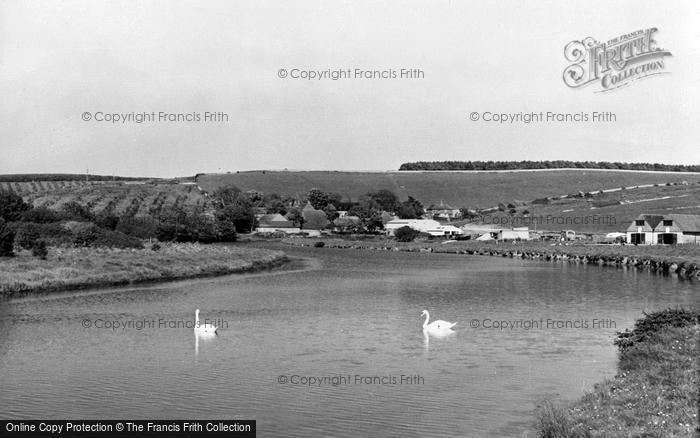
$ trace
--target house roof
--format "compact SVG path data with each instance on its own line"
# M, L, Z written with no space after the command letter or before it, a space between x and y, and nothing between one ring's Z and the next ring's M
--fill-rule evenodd
M642 226L642 231L649 232L653 231L657 225L661 222L664 217L665 216L659 215L645 214L641 214L635 218L627 228L628 231L636 232L639 227L635 222L639 220L644 220L645 222L644 226Z
M441 201L439 205L433 204L432 204L426 209L429 210L459 210Z
M258 221L258 227L271 228L297 228L294 224L279 214L268 214L261 217Z
M700 215L676 214L670 214L663 216L663 220L673 220L673 228L677 228L679 231L688 232L700 232ZM659 231L663 231L665 228L662 221L655 228L659 228Z

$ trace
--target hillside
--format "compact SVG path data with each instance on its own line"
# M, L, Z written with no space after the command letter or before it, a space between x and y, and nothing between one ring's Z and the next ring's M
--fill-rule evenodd
M624 231L634 218L640 213L657 214L700 214L700 183L691 183L687 185L665 185L633 188L622 190L612 190L608 192L591 194L582 197L578 196L546 200L542 199L522 205L516 205L514 214L497 211L488 213L476 223L484 223L509 227L528 226L533 229L548 230L570 229L581 232L607 232ZM468 221L461 221L456 224L464 224Z
M481 172L452 172L448 171L428 172L345 172L323 171L257 171L221 174L199 174L196 182L205 190L210 192L220 186L232 184L243 190L256 190L266 193L275 192L282 195L303 197L313 187L326 191L339 193L346 199L357 200L359 196L378 189L388 189L398 194L401 199L406 199L409 195L420 200L425 206L442 201L455 207L486 208L502 203L507 204L516 201L530 201L538 198L559 196L572 193L585 192L633 186L700 181L700 174L691 174L615 171L570 170L551 170L547 171Z
M158 215L164 207L175 206L180 207L207 206L207 198L199 191L195 185L171 184L146 184L90 183L70 181L66 182L47 182L43 181L31 183L0 183L0 189L4 189L3 184L12 184L13 189L35 207L46 207L57 210L67 203L75 201L90 208L95 214L104 213L141 217L149 216L154 217Z

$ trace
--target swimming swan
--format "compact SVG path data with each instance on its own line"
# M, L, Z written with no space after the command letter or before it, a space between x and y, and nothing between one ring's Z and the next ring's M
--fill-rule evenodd
M436 320L429 324L429 312L426 310L422 310L421 316L425 315L426 318L423 324L423 330L433 333L448 333L453 332L452 328L458 323L453 323L441 320Z
M199 313L199 309L196 309L195 314L195 324L194 329L195 333L202 334L215 334L218 328L212 324L204 323L200 325Z

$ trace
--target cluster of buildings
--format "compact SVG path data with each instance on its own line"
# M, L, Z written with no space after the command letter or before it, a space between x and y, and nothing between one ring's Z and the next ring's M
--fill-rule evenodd
M505 229L482 225L469 224L459 227L448 223L458 217L460 211L442 203L438 205L432 205L427 209L428 217L442 218L443 222L432 219L400 219L387 213L382 216L385 233L392 236L399 228L408 227L434 237L456 238L480 240L499 240L503 241L528 240L535 238L549 238L555 240L574 240L582 236L571 230L565 230L558 232L534 232L525 227ZM609 233L607 237L630 244L640 245L700 243L700 215L676 214L657 215L653 214L640 214L631 222L625 233ZM309 202L302 211L303 223L302 227L280 214L258 214L258 226L256 231L261 233L280 232L291 234L303 233L310 236L321 236L321 230L332 228L336 231L351 229L353 225L361 224L360 217L347 215L347 212L339 212L340 217L331 224L323 211L314 209Z

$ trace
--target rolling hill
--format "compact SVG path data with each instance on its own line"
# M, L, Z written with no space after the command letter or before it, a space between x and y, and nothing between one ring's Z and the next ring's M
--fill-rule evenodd
M453 172L449 171L401 172L273 171L257 171L222 174L199 174L196 179L199 186L210 192L221 186L232 184L243 190L256 190L266 193L276 192L281 195L302 197L312 188L341 194L345 199L357 200L363 194L380 189L389 189L405 200L410 195L427 205L442 201L456 208L488 208L498 204L519 201L529 201L544 197L557 197L566 194L645 185L688 182L700 182L700 174L620 171L578 170L566 170L487 172Z

